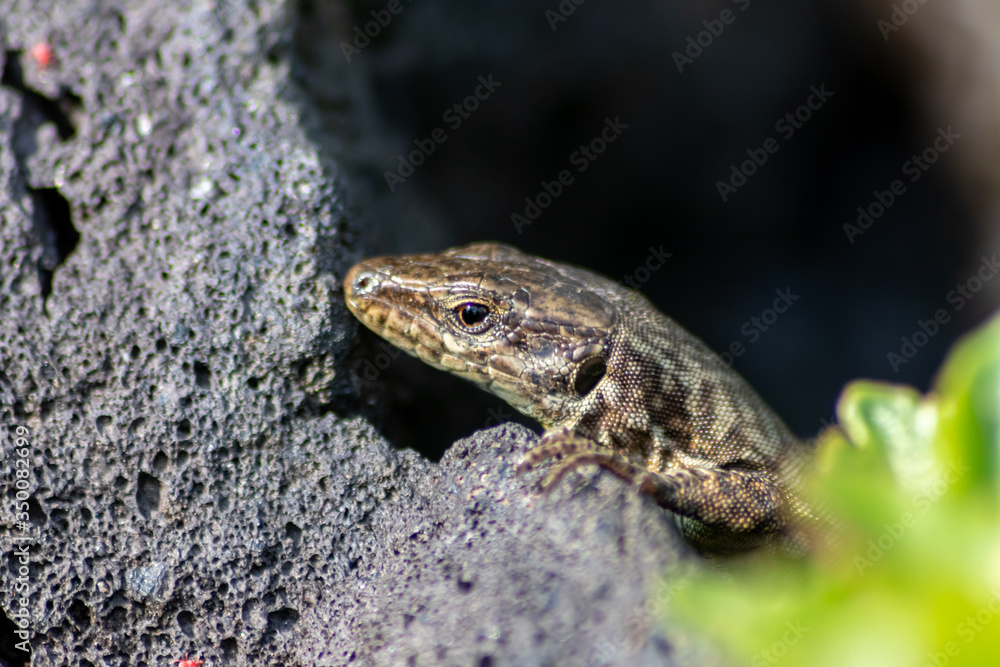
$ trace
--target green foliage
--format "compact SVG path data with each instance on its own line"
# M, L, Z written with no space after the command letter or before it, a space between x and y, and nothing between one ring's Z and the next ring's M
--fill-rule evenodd
M759 558L724 570L701 574L677 594L670 622L688 624L718 641L736 664L801 666L972 667L1000 664L1000 315L953 347L929 395L922 396L912 388L862 380L847 385L837 405L839 429L829 429L820 436L815 469L806 486L817 507L824 507L832 525L812 558L793 560Z

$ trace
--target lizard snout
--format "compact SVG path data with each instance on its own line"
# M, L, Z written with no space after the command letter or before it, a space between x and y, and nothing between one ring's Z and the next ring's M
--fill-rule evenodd
M343 283L346 302L353 311L378 292L382 284L383 277L378 271L368 268L363 261L350 269L345 278Z

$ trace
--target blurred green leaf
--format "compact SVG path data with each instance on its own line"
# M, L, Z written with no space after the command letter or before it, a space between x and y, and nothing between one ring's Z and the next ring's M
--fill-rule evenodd
M938 456L947 464L966 467L971 472L959 484L963 490L977 489L992 496L995 502L1000 502L1000 317L994 319L978 332L960 341L950 355L935 385L941 421L938 442Z
M697 576L676 595L670 622L690 625L718 641L738 664L806 666L851 665L958 667L1000 664L1000 346L1000 316L954 345L931 392L925 397L912 388L868 381L855 381L846 387L838 403L839 427L823 433L816 457L816 467L804 486L814 505L830 516L835 538L808 559L788 559L761 554Z

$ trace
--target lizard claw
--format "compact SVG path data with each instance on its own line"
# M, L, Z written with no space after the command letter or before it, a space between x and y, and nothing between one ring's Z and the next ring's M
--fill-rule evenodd
M595 445L591 440L583 438L564 428L544 435L537 445L525 453L515 472L517 477L533 469L546 460L555 458L572 457L580 453L595 450Z
M561 460L539 484L541 491L546 494L553 488L570 472L582 464L591 463L604 464L605 459L610 459L612 455L600 450L600 446L592 440L581 436L565 427L545 434L536 446L527 452L518 466L514 475L518 476L534 468L544 461L555 458Z

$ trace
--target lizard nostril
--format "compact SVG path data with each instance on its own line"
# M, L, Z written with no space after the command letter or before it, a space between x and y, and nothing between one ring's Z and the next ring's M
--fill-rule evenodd
M379 283L376 277L371 272L363 272L356 277L353 283L353 289L356 293L367 294L377 289Z

